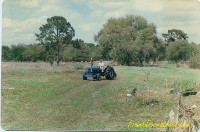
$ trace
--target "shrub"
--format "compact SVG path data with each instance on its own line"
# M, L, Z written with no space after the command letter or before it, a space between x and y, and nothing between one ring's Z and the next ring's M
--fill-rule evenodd
M84 68L85 67L81 65L77 65L76 67L75 65L75 70L83 70Z
M177 42L173 42L169 43L169 47L168 45L167 50L166 56L167 54L167 59L171 61L178 62L182 60L185 61L189 60L193 53L195 49L195 46L191 44L190 44L186 41L175 41Z
M189 65L191 68L200 69L200 53L196 55L194 55L194 56L190 58L189 63Z
M194 45L195 49L192 56L189 60L189 64L190 68L200 69L200 45Z

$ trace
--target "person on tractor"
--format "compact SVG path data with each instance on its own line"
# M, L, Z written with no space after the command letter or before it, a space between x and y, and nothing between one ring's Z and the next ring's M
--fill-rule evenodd
M93 65L93 59L91 57L90 62L92 68Z
M100 63L98 63L98 66L100 66L100 70L103 71L104 69L104 62L103 64L102 59L100 59Z

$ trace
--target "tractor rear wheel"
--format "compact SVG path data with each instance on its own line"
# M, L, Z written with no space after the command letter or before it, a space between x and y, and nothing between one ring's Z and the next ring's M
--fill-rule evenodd
M112 80L115 76L116 76L113 68L112 67L108 67L105 72L105 75L106 79Z

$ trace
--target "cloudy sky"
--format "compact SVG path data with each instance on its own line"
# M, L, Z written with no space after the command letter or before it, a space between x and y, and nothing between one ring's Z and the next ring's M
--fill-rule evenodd
M149 22L153 22L157 26L158 36L161 36L162 33L166 33L168 29L176 28L182 30L188 34L190 42L200 43L200 0L4 0L2 10L3 14L2 15L3 29L2 33L3 35L2 39L3 45L8 45L22 43L28 44L33 43L37 43L36 38L34 34L39 32L39 28L41 25L46 23L46 19L56 15L65 17L71 24L74 28L76 32L75 38L79 38L84 40L85 42L89 42L94 43L94 34L97 34L107 20L112 17L116 17L116 18L128 15L139 15L145 17Z

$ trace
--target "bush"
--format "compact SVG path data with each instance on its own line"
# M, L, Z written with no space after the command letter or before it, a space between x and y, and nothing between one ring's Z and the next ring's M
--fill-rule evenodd
M114 49L111 53L113 54L114 60L118 62L118 63L123 65L127 65L129 66L133 60L134 54L135 53L131 47L131 46L126 44L126 45L116 47L115 50Z
M200 69L200 54L196 55L194 55L194 56L190 58L189 63L190 68Z
M193 45L195 50L194 50L193 54L189 60L189 64L187 64L191 67L190 68L200 69L200 45Z
M195 49L195 46L191 44L190 44L186 41L175 41L177 42L173 42L169 43L168 48L167 46L167 51L166 56L167 54L167 59L171 61L178 62L182 60L185 61L189 60L193 53Z
M85 67L81 65L77 65L76 67L75 65L75 70L83 70L84 68Z

